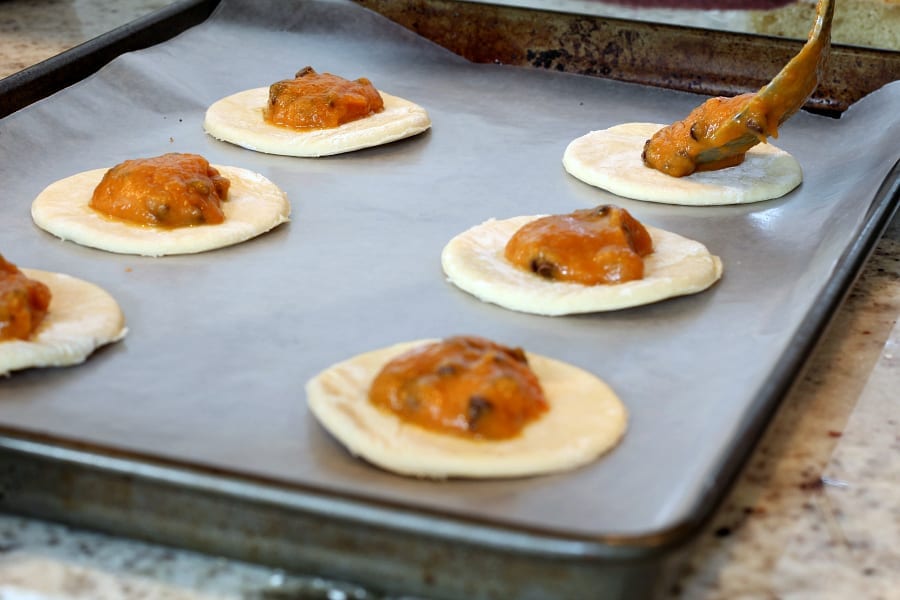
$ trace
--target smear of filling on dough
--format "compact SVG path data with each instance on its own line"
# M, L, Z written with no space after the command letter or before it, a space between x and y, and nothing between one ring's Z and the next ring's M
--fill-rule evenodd
M546 279L591 285L614 284L644 278L644 257L653 252L653 243L647 229L626 210L612 205L604 205L591 209L576 210L571 214L542 217L523 226L509 240L504 250L505 258L516 266Z
M509 348L478 337L454 337L409 351L388 363L375 378L369 393L369 399L376 407L392 412L405 422L438 432L476 439L497 440L512 438L549 408L538 379L529 367L524 352L520 349Z
M264 111L264 120L271 124L298 129L312 129L333 128L348 122L360 119L383 110L383 101L379 93L368 79L362 77L353 82L329 73L318 74L312 67L307 66L296 74L294 79L276 82L270 86L268 104Z
M13 264L0 255L0 341L16 339L27 340L38 327L46 315L51 299L51 293L48 287L42 283L28 278Z
M741 164L745 157L745 152L729 156L721 160L702 163L698 162L699 155L710 148L717 148L726 140L731 139L737 126L734 122L734 116L745 103L752 100L755 94L749 93L730 98L718 97L710 99L692 111L686 118L660 130L646 142L642 156L646 165L670 176L683 177L697 171L717 170ZM768 124L763 113L748 121L746 126L741 125L741 130L749 129L759 136L757 142L766 140L766 135L777 137L777 123L770 125L769 132L762 128Z
M768 136L778 138L778 126L799 109L815 88L824 68L823 47L829 43L830 36L826 35L811 39L772 81L757 92L744 94L730 98L718 97L709 99L690 113L686 118L660 130L645 143L642 158L647 166L674 177L686 176L696 171L718 170L742 163L748 150L757 144L766 142Z
M92 208L109 217L137 224L170 228L222 223L226 218L221 203L226 200L231 181L224 177L200 155L170 153L161 156L142 159L128 160L110 169L95 189L90 204Z

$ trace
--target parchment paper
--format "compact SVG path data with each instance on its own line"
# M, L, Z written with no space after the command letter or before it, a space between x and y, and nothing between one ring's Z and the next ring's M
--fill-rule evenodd
M865 98L838 120L802 113L787 122L777 143L800 159L805 183L785 198L748 206L701 208L665 206L620 199L567 176L560 161L567 142L587 132L630 121L670 122L686 115L702 97L566 74L467 62L358 6L338 1L281 2L225 1L211 20L151 49L122 56L85 81L0 121L0 251L19 265L68 273L100 284L120 300L131 335L76 368L26 371L0 382L0 422L4 428L166 459L419 510L577 538L653 535L696 519L746 443L747 427L778 402L770 386L772 373L797 350L796 334L841 266L843 256L866 222L875 192L898 157L900 83ZM305 405L303 385L314 373L351 355L404 340L473 333L573 363L606 379L631 412L630 428L621 446L589 467L561 475L505 481L421 481L394 476L351 457L317 425ZM444 282L439 251L453 235L488 218L567 211L609 202L620 204L648 223L701 241L724 260L725 279L706 293L616 313L558 318L517 314L479 301ZM171 151L198 152L212 162L256 169L286 190L293 205L293 222L247 244L204 254L154 259L116 255L59 241L31 224L30 203L45 185L72 173ZM388 146L325 159L297 159L259 154L206 137L201 128L205 107L221 97L290 76L306 64L351 78L366 76L379 88L422 104L434 119L432 132Z

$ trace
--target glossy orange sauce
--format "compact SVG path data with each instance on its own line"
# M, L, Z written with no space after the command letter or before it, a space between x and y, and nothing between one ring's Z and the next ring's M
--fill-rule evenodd
M570 214L543 217L527 224L518 230L507 243L504 253L507 260L522 269L530 271L546 279L578 283L586 285L613 284L644 278L644 257L653 251L652 239L646 229L624 209L609 204L591 209L577 210Z
M519 434L526 425L539 417L548 407L543 391L522 350L509 348L478 337L454 337L412 350L389 362L376 377L370 389L369 400L377 407L392 412L405 422L434 431L475 439L499 440L511 438Z
M383 110L383 101L379 93L368 79L362 78L352 81L327 73L318 74L310 67L305 67L291 80L278 81L270 86L268 103L263 115L266 122L276 125L298 129L310 129L333 128Z
M95 189L90 204L92 208L109 217L137 224L170 228L222 223L225 218L222 203L227 197L230 181L224 177L201 156L192 154L181 154L172 153L152 158L128 160L110 169Z
M0 341L15 339L27 340L39 326L47 313L51 298L51 293L48 287L42 283L28 278L14 265L5 260L0 254Z
M642 157L646 165L674 177L685 176L697 171L714 170L737 165L743 162L746 151L728 157L721 161L699 164L696 158L705 150L719 146L725 140L734 135L740 136L751 126L761 138L759 141L766 141L761 125L755 121L747 125L739 125L733 121L734 115L756 94L744 94L731 98L712 98L693 110L686 118L660 130L646 142Z
M674 177L688 176L693 172L722 169L740 164L750 148L770 137L778 138L778 127L790 116L800 109L821 78L824 70L823 46L829 43L829 36L811 39L772 81L756 93L749 93L730 98L711 98L695 109L684 119L662 129L645 142L642 158L647 166ZM709 151L724 149L720 160L709 160ZM708 154L701 160L702 153Z

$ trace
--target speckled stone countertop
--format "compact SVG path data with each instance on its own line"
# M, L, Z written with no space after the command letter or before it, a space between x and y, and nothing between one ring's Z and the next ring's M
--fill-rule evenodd
M664 595L671 598L727 599L746 598L900 598L900 396L900 218L894 219L796 384L778 412L728 497L694 544L690 559ZM0 515L0 599L185 599L293 597L370 598L364 591L349 586L335 590L315 577L297 577L272 569L76 530L31 519ZM0 78L170 3L165 0L0 0Z

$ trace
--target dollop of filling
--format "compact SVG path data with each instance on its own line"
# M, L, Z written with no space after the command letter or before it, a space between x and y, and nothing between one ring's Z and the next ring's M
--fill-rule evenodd
M720 160L705 162L698 160L702 153L721 147L730 140L738 138L749 130L760 137L757 141L765 141L765 119L761 116L742 125L734 121L734 116L756 95L751 93L729 98L720 97L712 98L697 107L683 120L673 123L654 134L645 144L642 157L646 165L668 175L676 177L686 176L698 171L716 170L742 164L747 150L726 156Z
M390 361L377 375L370 389L369 400L377 407L395 414L403 421L434 431L475 439L498 440L513 438L549 408L538 379L529 367L524 352L520 349L509 348L478 337L453 337L414 349Z
M660 130L645 143L642 155L644 164L670 176L681 177L699 171L717 170L738 165L744 161L746 152L769 137L778 137L778 127L801 107L822 78L830 35L830 19L824 16L825 3L821 1L817 4L816 22L807 42L801 50L772 81L757 92L742 94L731 98L719 97L710 99L694 109L687 117ZM828 28L824 35L813 35L819 26Z
M591 285L614 284L644 278L644 257L653 252L653 242L647 230L625 209L610 205L604 205L591 209L576 210L571 214L542 217L523 226L509 239L504 251L505 258L516 266L546 279Z
M16 339L27 341L36 330L46 315L51 299L51 292L45 284L28 278L13 264L0 255L0 341Z
M128 160L110 169L95 189L90 204L92 208L109 217L141 225L171 228L221 223L226 219L221 203L227 199L230 181L224 177L200 155L170 153L161 156L142 159Z
M383 110L384 105L381 96L369 80L364 78L351 81L329 73L318 74L312 67L307 66L296 74L294 79L276 82L270 86L268 102L263 114L264 120L270 124L298 129L317 129L337 127L345 123L360 119Z

